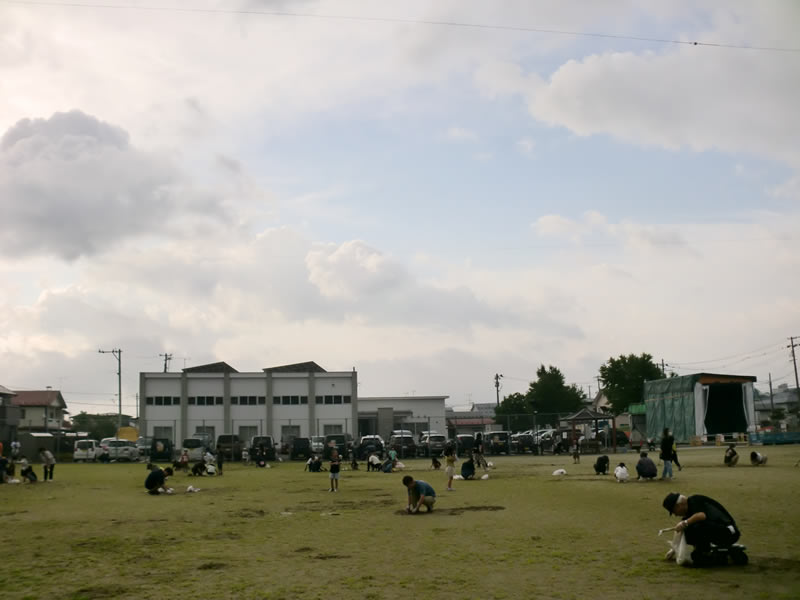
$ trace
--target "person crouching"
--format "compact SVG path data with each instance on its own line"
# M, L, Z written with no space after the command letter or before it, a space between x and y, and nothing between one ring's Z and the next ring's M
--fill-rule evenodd
M170 466L162 470L160 467L155 467L148 475L145 482L145 487L150 495L158 495L165 491L164 485L165 486L167 478L173 475L174 471Z

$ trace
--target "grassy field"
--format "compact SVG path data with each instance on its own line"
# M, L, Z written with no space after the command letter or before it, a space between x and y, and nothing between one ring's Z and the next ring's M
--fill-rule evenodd
M328 493L327 473L304 473L302 462L276 464L271 470L226 463L224 477L193 478L181 473L170 479L176 495L151 497L143 490L144 464L58 464L53 483L1 486L3 567L0 571L0 598L164 598L323 599L339 597L369 599L418 596L447 599L558 598L736 598L795 599L800 595L800 518L797 513L800 488L800 446L765 448L770 464L762 469L743 464L731 469L722 466L721 448L687 449L680 452L684 468L672 482L615 484L612 477L593 476L591 455L575 466L570 457L499 457L488 481L456 482L456 492L445 492L444 473L427 470L428 461L408 461L409 473L434 485L439 498L433 514L406 515L402 475L343 471L338 494ZM657 537L657 529L675 524L660 505L665 494L674 490L687 494L703 493L722 501L738 521L750 558L749 566L689 570L663 561L667 537ZM633 472L635 453L610 458L626 461ZM550 474L557 467L566 467L568 476L557 479ZM190 483L203 489L197 494L182 493Z

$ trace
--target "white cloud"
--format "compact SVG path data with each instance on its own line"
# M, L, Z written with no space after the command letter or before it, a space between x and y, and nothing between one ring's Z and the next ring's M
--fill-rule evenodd
M78 111L58 113L48 119L22 120L4 134L0 142L0 203L4 216L0 224L0 247L6 254L21 255L39 253L52 254L69 260L99 252L130 237L168 232L179 213L183 220L194 217L225 222L226 216L213 198L190 189L170 157L140 151L131 145L126 131Z
M529 138L523 138L518 140L516 144L518 151L525 155L530 156L532 155L535 147L535 141Z
M454 141L476 141L478 138L477 134L473 131L460 127L450 127L445 134L447 139Z

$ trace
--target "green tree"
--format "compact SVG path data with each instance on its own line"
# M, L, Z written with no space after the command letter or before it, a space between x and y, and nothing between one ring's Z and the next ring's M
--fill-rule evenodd
M558 368L553 366L546 367L542 364L537 370L537 379L531 383L527 396L533 410L540 414L573 412L580 409L586 397L583 391L573 384L566 386L564 376Z
M633 354L621 355L617 358L611 358L599 368L601 382L614 414L619 414L627 410L629 405L642 402L644 382L648 380L654 380L664 378L665 374L658 365L654 363L650 354L644 353L639 356Z
M73 431L88 432L90 438L98 440L108 437L114 437L117 431L118 419L118 414L108 414L104 415L96 414L90 414L83 411L72 418L73 427ZM129 417L123 415L123 423L128 423Z
M514 393L505 397L495 410L495 415L497 422L508 428L512 431L519 431L531 428L532 414L532 409L531 404L527 396L519 393Z

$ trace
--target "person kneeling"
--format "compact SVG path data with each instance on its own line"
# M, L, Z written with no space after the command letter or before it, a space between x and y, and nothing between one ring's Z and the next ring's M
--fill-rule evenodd
M767 457L753 450L750 454L751 466L757 466L766 465L767 461Z
M714 563L715 551L737 549L743 551L743 547L734 545L740 537L740 532L733 518L720 503L704 495L687 496L674 492L667 495L661 505L670 513L684 518L675 528L676 533L683 533L687 544L696 547L691 554L692 562L699 567Z
M462 463L461 470L461 475L464 480L474 479L475 475L475 468L474 461L471 457Z
M159 467L155 467L148 475L145 482L145 487L150 495L158 495L163 492L172 493L164 489L165 484L168 477L173 475L173 470L170 466L163 470Z
M434 489L427 483L421 480L415 480L411 475L405 475L402 481L408 492L408 498L407 511L411 514L418 512L422 505L427 507L427 512L431 512L436 499L436 495Z
M658 473L657 467L653 461L648 457L648 453L644 451L640 453L640 458L636 465L637 477L638 480L653 480L657 477Z

